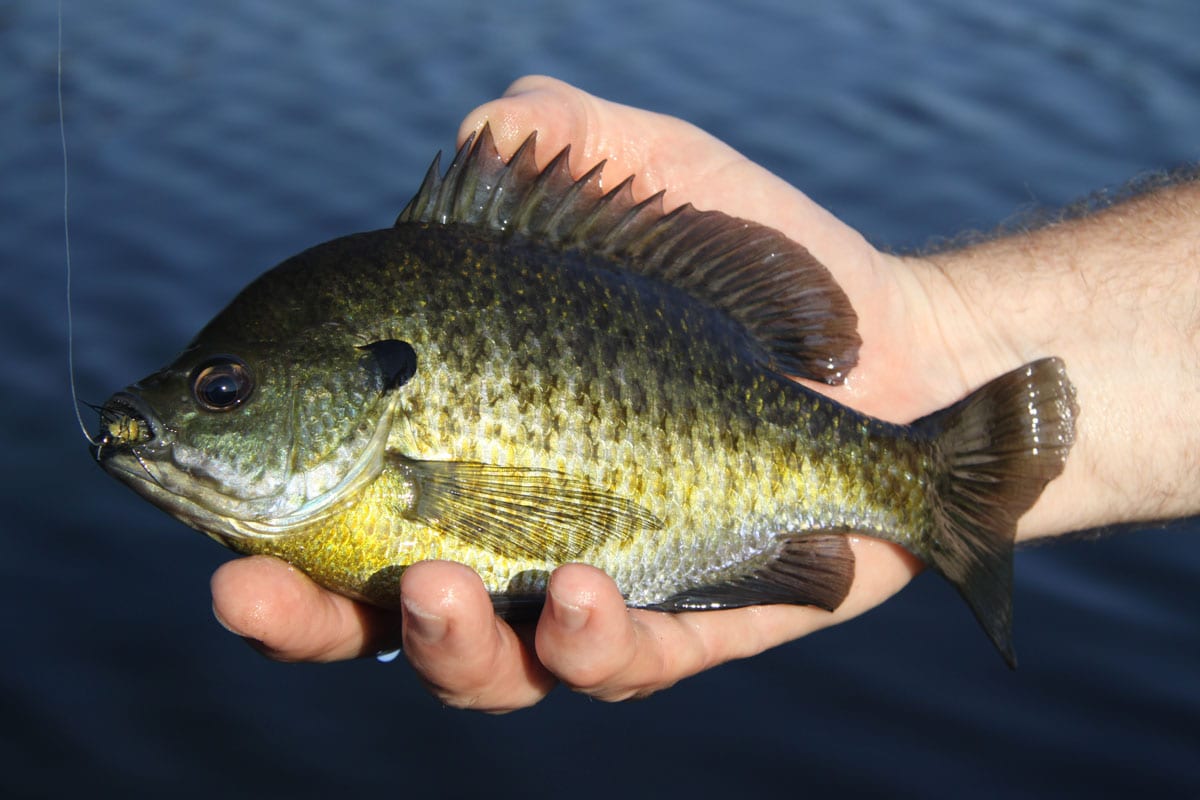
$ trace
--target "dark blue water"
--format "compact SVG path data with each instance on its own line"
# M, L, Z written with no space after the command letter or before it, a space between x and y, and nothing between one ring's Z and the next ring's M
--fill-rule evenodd
M60 795L105 787L133 796L326 796L361 791L450 796L540 794L576 797L880 794L917 797L1098 795L1195 796L1200 790L1200 540L1196 523L1043 546L1018 555L1016 597L1019 672L1008 673L950 587L928 576L864 619L702 675L641 703L610 706L558 691L536 709L499 719L446 710L423 693L406 664L279 665L263 660L212 621L207 577L229 554L146 505L94 467L73 424L65 380L60 156L54 96L55 28L52 2L0 2L0 213L4 521L0 541L0 795ZM93 401L161 364L248 279L289 254L338 234L388 225L417 184L434 150L451 147L460 117L525 72L549 72L601 95L693 120L791 181L881 244L902 249L969 228L989 228L1030 204L1057 205L1148 171L1200 159L1200 14L1192 0L1113 3L1061 0L808 3L554 0L485 4L454 0L379 4L114 1L66 3L65 80L81 394Z

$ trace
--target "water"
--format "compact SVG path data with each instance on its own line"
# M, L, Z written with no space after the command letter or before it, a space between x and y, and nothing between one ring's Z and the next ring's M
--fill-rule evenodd
M212 621L206 578L229 554L137 499L91 465L71 418L65 376L60 165L54 99L54 4L0 1L0 228L5 499L0 676L0 795L56 795L104 787L132 796L325 796L363 790L451 795L541 793L570 796L885 793L890 796L1196 795L1200 725L1200 544L1195 523L1033 548L1018 555L1016 601L1019 672L1007 672L949 586L928 576L864 619L700 676L643 702L610 707L560 690L534 710L498 719L443 709L425 694L404 662L282 666L261 659ZM1142 173L1199 159L1200 17L1190 0L1111 4L1067 0L864 2L823 6L785 2L543 2L275 3L258 0L185 4L128 1L66 4L65 93L70 144L80 393L92 401L161 364L253 274L307 246L342 233L387 225L416 186L434 150L451 147L459 118L523 73L548 72L613 99L689 118L786 178L883 245L900 248L999 222L1031 203L1055 205Z

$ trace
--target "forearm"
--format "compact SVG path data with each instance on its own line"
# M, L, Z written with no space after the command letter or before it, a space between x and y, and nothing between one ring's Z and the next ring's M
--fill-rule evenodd
M1200 513L1200 325L1200 183L1194 181L1158 190L1084 217L925 258L914 265L930 297L948 298L938 324L968 383L978 384L1001 371L1043 355L1063 357L1077 390L1080 410L1075 445L1062 477L1049 485L1042 498L1021 523L1020 537L1028 538L1117 523L1163 519ZM970 330L980 335L955 335Z

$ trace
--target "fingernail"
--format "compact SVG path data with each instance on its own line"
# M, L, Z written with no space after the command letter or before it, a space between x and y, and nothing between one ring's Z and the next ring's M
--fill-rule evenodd
M410 599L404 598L403 603L405 611L404 624L410 635L415 635L425 643L431 644L436 643L445 636L447 625L445 618L429 611Z
M590 608L584 605L567 601L551 588L550 594L553 601L553 612L555 621L567 632L575 632L583 628L587 621L590 614Z

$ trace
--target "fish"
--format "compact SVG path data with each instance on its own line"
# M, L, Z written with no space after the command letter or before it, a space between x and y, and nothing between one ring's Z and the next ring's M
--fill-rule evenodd
M860 414L796 380L837 385L855 368L861 343L856 312L833 276L806 248L770 227L686 204L667 212L662 192L637 202L630 177L610 190L601 187L602 161L576 179L569 169L570 147L538 169L535 132L505 161L486 126L462 145L444 174L436 156L416 194L391 227L339 237L293 256L249 283L167 366L111 396L102 407L93 455L104 470L177 519L239 553L281 557L332 591L385 608L398 608L400 576L413 563L436 558L463 563L478 572L499 613L518 620L541 608L551 571L568 561L592 564L612 576L629 606L681 613L780 603L838 609L854 580L853 536L896 542L955 586L1007 663L1016 665L1012 641L1013 546L1017 522L1065 466L1079 409L1063 361L1050 355L998 376L949 407L901 425Z

